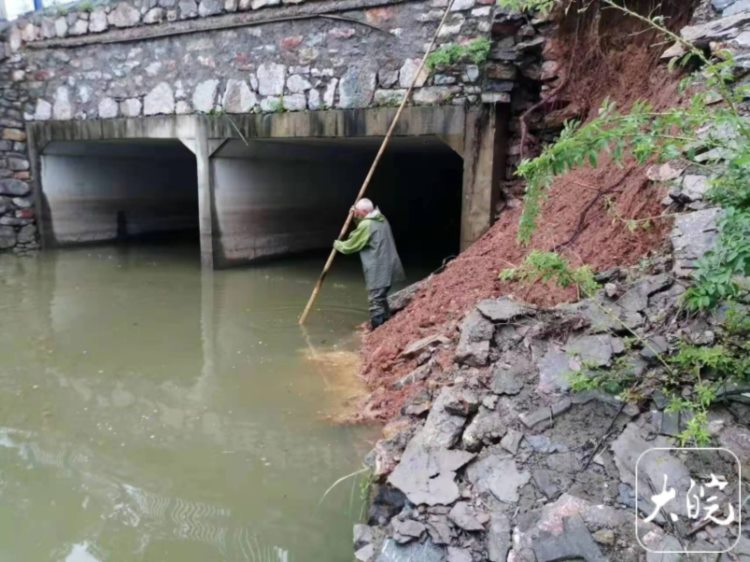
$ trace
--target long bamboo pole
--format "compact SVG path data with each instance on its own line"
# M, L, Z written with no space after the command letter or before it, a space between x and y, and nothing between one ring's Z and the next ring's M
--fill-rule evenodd
M367 189L392 136L401 115L423 71L427 58L434 48L440 33L447 19L453 0L449 0L437 29L422 59L411 83L390 125L360 189L355 199L355 203L364 196ZM300 326L304 324L316 300L335 258L337 251L333 248L328 257L298 322ZM341 240L346 234L351 224L353 216L351 207L337 239Z

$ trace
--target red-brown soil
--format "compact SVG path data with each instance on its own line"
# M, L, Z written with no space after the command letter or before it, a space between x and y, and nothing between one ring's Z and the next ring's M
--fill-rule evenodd
M373 391L361 415L362 419L386 420L397 414L406 399L422 388L418 383L400 391L390 389L391 383L413 370L417 364L399 357L405 346L419 338L438 333L456 338L457 327L467 310L482 298L511 294L536 305L549 306L576 299L575 291L548 285L523 286L498 280L499 270L520 264L531 248L550 250L577 236L559 251L576 264L586 263L599 270L632 265L648 254L660 248L671 225L667 219L656 219L651 228L631 232L622 219L639 219L661 215L662 190L646 178L645 168L630 161L621 167L604 158L596 169L581 168L556 179L552 185L531 244L527 247L518 246L516 238L520 207L507 208L487 233L422 287L410 305L382 327L363 338L363 376ZM659 49L651 48L656 39L650 34L641 34L639 44L634 44L632 30L620 23L622 44L612 35L599 38L600 28L574 43L569 37L558 40L556 48L565 55L560 60L573 60L557 96L575 104L584 120L593 116L607 96L624 109L638 99L647 99L657 108L677 105L681 102L676 86L677 77L670 74L658 60ZM447 349L438 357L444 368L450 369L452 357ZM570 44L595 45L583 54Z

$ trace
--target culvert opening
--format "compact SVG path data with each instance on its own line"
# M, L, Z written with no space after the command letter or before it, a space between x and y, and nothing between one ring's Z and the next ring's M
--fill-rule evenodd
M271 257L277 257L330 248L363 181L383 138L337 138L247 141L230 140L212 157L212 172L214 183L216 262L220 267ZM389 219L405 266L423 272L437 268L446 257L455 255L459 252L463 161L449 146L435 136L393 138L366 193Z
M196 163L194 155L180 141L143 139L122 141L54 141L45 147L41 155L42 218L44 223L46 244L51 247L91 243L157 243L194 244L198 249L198 204Z

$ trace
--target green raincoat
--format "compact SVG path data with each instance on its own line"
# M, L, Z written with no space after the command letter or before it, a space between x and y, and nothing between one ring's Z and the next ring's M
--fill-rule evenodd
M390 287L396 282L405 279L403 267L397 251L390 225L380 211L377 209L362 219L346 240L334 242L334 248L342 254L351 254L359 252L364 272L366 286L368 290Z

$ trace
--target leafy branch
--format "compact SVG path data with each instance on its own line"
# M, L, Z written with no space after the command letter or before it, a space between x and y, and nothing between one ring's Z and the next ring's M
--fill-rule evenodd
M725 160L726 166L712 181L712 187L707 196L708 200L724 208L716 247L699 262L693 285L685 294L685 303L692 311L711 308L726 300L736 300L749 291L743 277L750 275L750 246L746 242L750 233L750 127L737 108L750 93L748 86L733 87L736 65L730 52L721 50L711 59L704 51L665 27L663 18L644 16L611 0L599 0L604 4L644 23L680 45L685 53L671 64L684 65L693 59L703 64L701 70L683 81L680 88L693 87L695 92L685 106L658 111L645 101L636 102L628 112L621 111L609 100L605 100L597 117L585 123L575 121L567 122L557 142L545 148L537 158L523 160L516 171L527 183L517 237L520 243L528 245L537 226L542 206L555 177L586 164L596 167L602 154L608 154L614 163L621 164L631 157L639 164L654 161L662 162L682 157L700 165L698 155ZM537 8L536 0L500 0L518 7ZM626 223L631 230L640 227L641 222L635 219ZM720 134L705 132L712 128Z
M545 148L538 158L522 161L517 172L527 183L524 207L518 231L518 241L528 245L537 226L542 204L555 177L585 164L596 166L602 154L608 154L615 163L622 164L628 157L639 163L685 158L698 167L705 167L704 161L721 162L721 166L712 167L713 176L706 200L723 208L715 248L699 261L692 285L685 293L684 302L690 310L706 310L731 301L743 301L750 292L750 157L750 126L738 108L750 95L750 86L735 84L736 65L731 53L723 50L710 55L667 28L663 18L642 15L610 0L598 1L641 21L680 45L684 53L670 63L671 69L697 60L702 68L681 82L680 90L692 89L689 102L681 107L657 110L645 102L638 102L626 113L606 99L597 117L585 123L568 122L556 143ZM694 443L700 446L709 442L708 415L710 406L732 393L735 384L750 381L750 318L747 313L730 310L715 345L699 346L683 342L676 354L657 353L644 337L628 329L639 343L649 349L662 364L664 377L656 373L649 376L674 394L667 411L687 413L690 417L678 438L681 444ZM524 265L501 272L501 278L531 281L554 280L567 286L578 283L573 271L586 268L572 268L557 255L532 250ZM624 368L612 369L610 373L576 373L571 381L574 389L600 388L617 391L632 380ZM555 3L542 0L499 0L501 6L533 10L543 5L554 7ZM606 198L605 205L631 229L647 226L653 220L671 215L629 220L619 216ZM621 320L593 297L591 302L611 318ZM579 288L579 294L592 294Z
M686 145L697 142L695 131L708 122L709 116L706 111L706 99L704 95L696 95L689 107L657 112L647 101L636 102L628 113L620 113L613 101L605 100L600 110L598 117L582 125L579 121L567 122L559 138L554 144L547 146L537 158L522 160L516 173L527 181L522 214L518 231L518 241L528 245L536 228L542 204L555 177L586 164L596 167L603 152L608 153L616 163L622 164L627 156L632 156L641 165L656 157L664 161L680 157Z
M546 252L533 250L526 258L523 264L518 267L505 269L499 273L499 278L504 281L518 281L530 284L541 282L553 281L563 288L574 286L580 295L591 295L600 287L594 277L593 270L588 266L572 267L566 259L554 252Z

